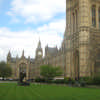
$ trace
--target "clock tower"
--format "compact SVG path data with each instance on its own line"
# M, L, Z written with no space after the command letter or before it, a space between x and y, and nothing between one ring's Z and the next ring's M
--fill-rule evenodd
M11 55L10 50L7 56L7 63L10 63L11 59Z
M39 40L37 49L36 50L36 59L42 59L43 55L43 53L40 40Z

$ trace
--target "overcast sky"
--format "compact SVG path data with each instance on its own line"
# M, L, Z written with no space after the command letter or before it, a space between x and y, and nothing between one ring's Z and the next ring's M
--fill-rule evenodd
M60 48L63 37L65 29L65 10L66 6L65 4L65 0L0 0L0 61L2 60L6 60L6 57L9 50L11 51L13 57L16 57L17 53L19 56L20 57L22 53L23 48L24 49L26 57L31 56L32 58L35 57L35 50L37 46L39 39L40 38L43 49L44 49L47 44L51 47L56 46L56 45Z

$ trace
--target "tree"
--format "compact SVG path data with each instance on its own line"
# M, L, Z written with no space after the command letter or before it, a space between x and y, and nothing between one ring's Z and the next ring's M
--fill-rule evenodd
M3 79L11 76L12 72L11 67L7 64L4 62L0 62L0 77L4 78Z
M62 72L61 68L59 67L54 67L50 65L44 65L40 67L40 73L42 77L43 75L43 78L48 79L46 80L52 79L57 76L61 76Z

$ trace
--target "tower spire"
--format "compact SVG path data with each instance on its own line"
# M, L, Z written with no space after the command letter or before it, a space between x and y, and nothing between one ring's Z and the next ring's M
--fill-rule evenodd
M24 56L24 51L23 49L22 56L23 58Z
M41 43L40 38L38 44L38 49L41 49Z

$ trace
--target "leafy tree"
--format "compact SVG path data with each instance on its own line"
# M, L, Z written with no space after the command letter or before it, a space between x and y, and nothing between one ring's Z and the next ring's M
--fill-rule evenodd
M44 65L40 67L40 72L41 76L44 76L42 77L48 80L51 79L55 78L53 77L61 76L62 72L62 71L60 67L56 67L49 65Z
M7 64L4 62L0 62L0 77L4 78L3 79L11 76L12 72L11 67Z

